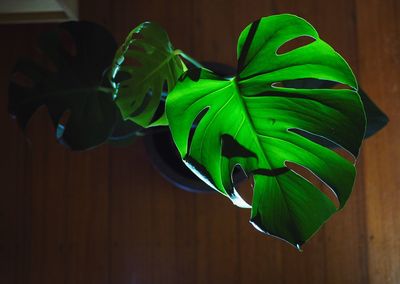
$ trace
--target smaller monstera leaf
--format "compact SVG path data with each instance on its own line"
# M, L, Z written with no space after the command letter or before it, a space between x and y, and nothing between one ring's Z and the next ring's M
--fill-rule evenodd
M114 59L110 80L114 86L115 91L114 97L124 119L129 119L141 126L146 127L163 125L167 124L165 116L164 105L160 105L164 86L169 91L173 89L179 77L184 71L186 67L178 55L180 51L174 50L166 32L162 28L156 24L151 22L144 22L130 32L124 43L117 52ZM156 115L158 108L162 108L162 115Z
M344 206L351 192L356 173L354 163L310 139L305 133L323 137L335 143L357 157L365 129L365 115L357 90L357 85L354 75L345 60L320 38L314 28L305 20L293 15L284 14L263 18L249 25L240 36L238 44L238 74L232 78L223 78L206 69L194 69L187 71L167 98L166 113L174 141L183 159L192 171L210 185L239 205L246 205L235 189L231 174L238 165L254 180L251 221L254 226L263 232L284 239L299 248L335 212ZM346 89L306 88L284 87L286 81L308 78L331 81L347 85ZM310 171L332 189L340 203L339 208L321 191L303 175L297 172L291 163L298 165ZM276 53L283 44L301 36L311 37L313 42L281 54Z
M102 27L96 24L87 22L67 22L58 26L57 30L43 33L39 41L39 45L42 55L40 62L27 59L22 59L18 61L14 69L14 78L9 85L9 111L17 120L21 127L25 129L30 119L39 107L46 106L56 130L56 135L60 142L64 143L73 150L82 150L94 147L106 141L111 134L118 114L118 110L113 100L111 87L103 74L110 65L117 48L116 42L110 33ZM67 115L67 122L62 121Z

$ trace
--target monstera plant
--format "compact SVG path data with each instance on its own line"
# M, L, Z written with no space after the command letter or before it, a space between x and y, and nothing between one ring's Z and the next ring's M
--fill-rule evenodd
M355 76L346 61L328 44L321 39L312 25L302 18L287 13L259 19L245 28L238 39L236 74L228 77L217 74L178 49L174 49L166 32L155 23L146 22L133 29L115 55L113 60L107 60L115 51L113 43L102 49L87 43L90 36L95 43L105 40L99 34L77 29L77 23L67 23L60 27L74 39L87 44L76 45L73 55L63 52L61 58L55 57L57 72L44 71L33 63L24 61L16 64L16 72L28 77L35 83L32 88L13 81L10 87L10 112L15 115L24 128L39 105L47 105L60 139L72 149L79 150L89 148L104 142L145 133L144 129L156 126L168 126L177 149L186 166L209 186L230 199L238 206L251 208L251 223L262 232L284 239L298 248L311 237L331 215L343 208L351 193L356 174L355 164L366 129L366 121L376 130L386 125L387 119L358 87ZM251 206L238 193L232 172L239 168L253 181ZM337 199L337 205L311 181L305 172L311 173L331 189ZM282 46L299 38L309 38L307 43L282 52ZM57 50L63 41L59 36L58 45L41 44L51 51ZM335 152L334 147L340 148L351 155L351 160ZM67 110L71 114L65 123L61 118Z

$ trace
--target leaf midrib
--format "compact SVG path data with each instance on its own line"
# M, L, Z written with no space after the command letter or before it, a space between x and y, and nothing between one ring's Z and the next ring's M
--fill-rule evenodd
M213 117L209 123L204 131L204 133L207 133L208 128L209 128L218 115L225 107L234 97L235 96L231 96L217 112ZM203 148L205 137L205 135L202 135L202 138L200 146L200 157L202 157L203 152ZM226 86L210 93L209 95L214 93L218 91L220 91L230 87L231 85L231 83Z
M247 105L246 104L241 95L239 87L237 83L237 79L235 77L232 81L235 87L236 93L242 105L245 110L245 116L248 120L253 133L255 133L257 144L260 150L264 155L263 156L270 169L272 169L272 164L269 159L267 153L265 153L260 141L259 140L259 136L263 136L260 134L255 130L254 126L253 121L248 111ZM280 192L285 204L288 211L290 217L295 225L295 230L297 234L295 235L299 235L299 230L296 223L292 213L284 191L283 189L282 191L282 186L279 180L276 176L271 177L274 178L279 188Z
M254 123L249 113L247 105L243 99L238 84L237 79L235 76L231 81L235 88L236 94L240 101L242 105L242 107L245 111L245 119L247 119L251 128L252 132L256 136L257 146L264 155L265 160L268 165L271 170L272 168L271 163L268 158L266 153L265 153L263 148L260 142L258 137L259 135L257 131L256 131L254 127Z

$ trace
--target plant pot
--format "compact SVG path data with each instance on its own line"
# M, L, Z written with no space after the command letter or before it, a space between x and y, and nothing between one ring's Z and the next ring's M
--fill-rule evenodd
M212 192L214 190L202 181L188 169L181 159L178 151L175 146L168 128L164 127L151 134L144 136L145 146L148 155L153 165L160 174L167 180L178 188L191 192Z

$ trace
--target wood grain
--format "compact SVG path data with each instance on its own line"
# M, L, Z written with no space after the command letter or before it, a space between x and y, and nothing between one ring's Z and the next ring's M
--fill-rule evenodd
M351 65L364 89L389 116L391 121L388 127L364 143L361 157L358 163L358 176L354 192L345 209L336 215L306 244L302 253L282 241L264 236L252 228L248 221L250 212L233 206L230 201L217 194L194 194L177 189L162 178L153 167L146 154L142 140L125 148L110 148L106 145L86 153L71 153L55 142L45 109L36 114L27 133L32 142L28 143L6 111L9 75L16 58L33 53L36 37L50 25L0 26L0 33L5 40L1 45L0 88L0 126L2 131L0 168L1 182L0 217L0 283L53 283L78 284L83 283L291 283L400 283L400 222L396 212L400 201L398 172L400 160L399 140L400 74L400 3L396 0L336 0L331 2L314 0L268 1L209 0L193 1L166 0L124 1L101 0L97 1L81 1L81 18L106 25L120 44L131 28L145 20L154 20L166 28L174 45L199 59L234 65L236 60L236 40L241 30L254 19L276 13L294 13L307 19L316 27L322 38L335 47Z
M379 1L372 1L357 1L357 24L359 59L360 70L359 79L373 99L385 110L391 120L390 124L378 135L370 139L364 146L364 156L363 173L365 177L364 188L366 195L369 267L369 277L373 283L396 283L400 281L400 220L398 216L398 205L400 201L399 187L400 183L399 167L400 163L400 152L398 148L400 137L398 128L400 103L399 97L400 85L400 4L397 0L385 1L385 6Z

